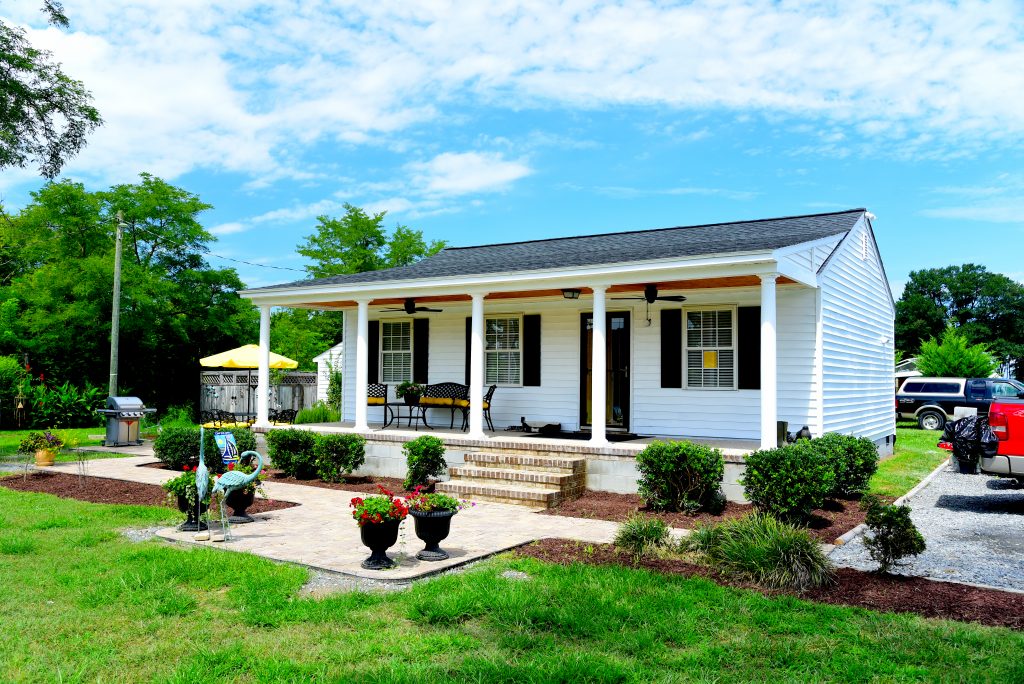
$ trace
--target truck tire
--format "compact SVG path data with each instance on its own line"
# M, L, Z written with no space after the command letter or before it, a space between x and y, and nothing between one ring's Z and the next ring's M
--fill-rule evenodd
M925 410L920 413L917 419L919 428L925 430L943 430L945 426L946 420L945 414L937 410Z

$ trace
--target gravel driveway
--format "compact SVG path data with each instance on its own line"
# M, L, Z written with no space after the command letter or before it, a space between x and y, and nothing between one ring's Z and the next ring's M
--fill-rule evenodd
M1018 488L1012 480L982 475L963 475L948 466L931 482L907 502L912 508L912 519L925 538L927 550L897 571L903 574L914 575L1015 589L1024 591L1024 489ZM830 558L838 565L865 570L876 570L877 566L868 556L861 536L850 543L835 549Z

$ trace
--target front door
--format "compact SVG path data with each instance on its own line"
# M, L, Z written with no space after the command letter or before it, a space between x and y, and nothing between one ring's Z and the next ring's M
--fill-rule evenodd
M628 312L613 312L607 314L606 331L606 359L607 393L604 419L608 428L624 430L629 430L629 416L630 316ZM581 318L581 425L591 426L594 418L591 413L593 321L593 313L582 313Z

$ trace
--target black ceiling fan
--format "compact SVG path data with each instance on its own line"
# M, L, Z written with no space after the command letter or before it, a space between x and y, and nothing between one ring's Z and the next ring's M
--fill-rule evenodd
M411 315L412 314L420 312L441 312L444 310L422 306L416 307L414 298L405 298L403 308L387 308L382 310L385 311L404 312Z
M649 284L644 287L644 292L642 296L614 297L611 299L618 300L645 300L649 305L657 301L681 302L686 301L686 297L682 295L668 295L658 296L658 289L656 284Z

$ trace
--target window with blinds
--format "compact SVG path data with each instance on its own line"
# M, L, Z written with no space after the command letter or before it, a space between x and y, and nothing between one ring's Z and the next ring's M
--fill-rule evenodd
M490 384L518 386L522 384L521 330L521 318L517 317L485 318L485 384Z
M380 364L381 382L386 383L399 383L412 380L412 346L411 323L407 321L382 321L380 333L381 365Z
M734 309L702 309L686 311L686 345L685 352L686 374L686 384L687 388L736 389L736 378L735 325L736 315Z

